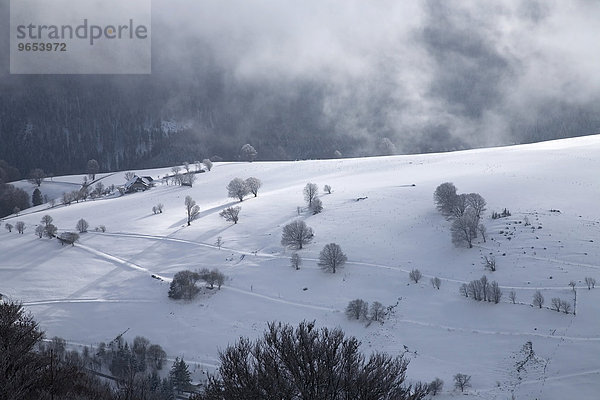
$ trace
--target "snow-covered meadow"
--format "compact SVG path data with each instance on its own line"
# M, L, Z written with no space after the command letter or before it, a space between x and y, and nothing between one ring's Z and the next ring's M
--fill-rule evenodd
M140 334L163 346L171 359L180 356L194 365L194 380L200 381L218 365L218 351L241 336L258 337L270 321L296 322L314 319L318 326L338 327L361 340L364 353L378 350L410 357L409 379L428 381L438 377L446 382L440 400L464 395L453 388L453 376L458 372L471 375L470 399L533 399L596 399L600 390L600 287L588 291L584 277L600 278L600 135L528 145L438 154L288 162L216 163L210 172L199 174L193 188L160 184L148 191L57 206L39 205L1 223L24 221L27 227L24 235L0 231L0 294L23 302L50 336L59 336L74 344L92 345L111 340L126 329L128 340ZM479 240L472 249L455 247L450 240L450 225L432 204L435 187L446 181L453 182L461 193L479 192L488 202L484 220L489 235L486 244ZM191 302L168 299L169 278L182 269L219 268L228 277L221 290L208 290ZM304 261L299 271L290 266L291 251L280 244L282 227L300 217L315 231L314 241L298 252ZM34 235L35 226L45 214L51 215L60 231L73 230L81 217L92 226L74 247ZM383 324L349 321L343 312L349 301L358 298L395 307ZM477 302L460 295L460 284L485 276L498 282L505 294L500 304ZM349 260L336 274L325 273L316 265L320 250L329 242L339 243ZM572 301L574 294L567 283L577 281L576 315L531 307L533 292L541 290L549 307L553 296ZM242 203L227 197L226 185L232 178L261 178L263 185L257 197L247 196ZM67 176L45 181L40 188L43 194L58 198L63 191L75 189L83 176ZM318 184L324 211L316 215L297 209L305 206L301 189L309 182ZM200 216L187 227L184 200L189 194L200 207ZM240 221L236 226L219 217L219 212L230 205L241 205ZM518 372L516 364L525 357L521 350L530 341L537 356ZM483 269L482 256L494 254L499 267L494 273ZM122 172L103 177L105 186L126 182ZM157 178L170 172L170 168L135 172ZM417 284L409 280L408 272L417 267L425 277ZM511 210L511 217L491 220L491 211ZM442 283L439 291L430 285L430 277L439 277ZM164 204L164 213L155 215L151 208L158 203ZM33 186L25 181L17 183L31 193ZM507 294L514 289L517 304L512 304ZM92 231L98 225L106 225L106 233ZM323 194L323 185L331 185L333 193ZM218 236L224 241L221 249L215 245Z

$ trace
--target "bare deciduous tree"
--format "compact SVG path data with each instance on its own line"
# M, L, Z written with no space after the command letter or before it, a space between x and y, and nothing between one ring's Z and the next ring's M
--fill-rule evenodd
M42 183L46 176L45 172L41 169L37 168L30 171L28 181L33 184L37 185L39 187Z
M299 270L302 262L302 260L299 254L297 253L293 253L290 260L291 265L294 269Z
M162 203L158 203L156 206L158 213L162 213L164 208L164 205Z
M95 180L95 177L99 170L100 169L99 164L95 159L90 159L87 163L87 168L86 168L88 175L92 181Z
M441 286L441 282L440 278L436 277L432 278L431 277L430 281L433 287L439 290L440 286Z
M302 249L304 245L310 242L313 236L313 232L311 228L307 226L305 222L300 220L298 220L288 224L284 226L282 234L281 244L285 246L293 246L298 249Z
M9 233L13 231L11 230L15 227L12 224L8 223L5 224L5 229L7 229Z
M324 185L324 189L323 187L324 192L329 193L327 194L331 194L332 190L331 186L329 185Z
M451 215L454 203L456 199L457 195L457 190L453 183L445 182L437 187L434 193L434 201L439 212L446 216Z
M494 255L488 256L487 255L483 257L483 262L484 268L485 268L493 272L496 271L496 259Z
M433 396L435 396L441 392L443 387L444 381L436 377L428 386L428 392Z
M44 234L44 230L45 230L43 225L37 225L35 230L35 234L41 239Z
M312 183L307 183L303 190L304 196L305 201L307 202L309 207L312 207L313 200L317 197L318 193L318 188L316 184Z
M228 192L228 196L232 198L237 198L241 202L245 196L249 194L249 189L246 184L245 181L239 178L235 178L230 181L227 187Z
M467 205L472 208L478 221L480 220L483 213L486 209L486 202L484 198L480 194L476 193L469 193L466 198Z
M380 322L384 320L385 314L385 308L380 302L376 301L371 304L369 315L369 319L372 321L376 321Z
M464 194L460 194L455 197L454 204L452 205L452 209L450 217L455 218L459 218L463 216L469 208L468 201L468 195ZM473 210L473 215L477 221L478 224L479 220L475 217L475 213ZM476 223L475 228L476 230L477 225Z
M85 233L89 227L89 226L88 222L84 219L83 218L79 220L76 225L76 229L81 233Z
M486 243L487 235L487 230L484 224L483 223L479 223L478 227L477 225L477 230L480 235L481 233L482 240L483 238L484 243Z
M570 302L568 301L561 301L561 308L564 313L567 314L571 311L571 307L572 307Z
M262 183L259 178L251 177L245 180L245 183L250 193L252 193L256 198L258 193L258 192L262 185Z
M219 215L227 221L232 222L234 222L236 225L239 219L239 214L241 210L241 207L237 206L235 207L229 207L221 211Z
M216 241L215 244L220 250L223 244L223 240L221 236L219 236Z
M455 245L467 244L469 248L472 248L472 242L475 237L476 230L478 225L477 220L473 212L467 210L464 214L456 218L453 222L451 228L452 240Z
M213 164L211 160L209 159L204 159L202 162L202 164L204 164L208 171L211 171Z
M488 301L493 301L497 305L500 301L502 297L503 293L498 284L496 281L492 281L490 285L489 284L488 297Z
M560 298L556 297L555 297L551 299L551 308L558 312L560 311L562 305L562 301Z
M194 187L193 186L194 182L196 181L196 177L195 173L191 172L186 172L186 173L180 176L180 184L184 186Z
M353 319L358 320L367 318L368 308L368 303L361 299L356 299L351 301L350 301L345 311L346 315L349 319Z
M541 309L544 303L544 297L540 291L538 290L534 293L532 302L533 306L536 306L540 308Z
M409 272L409 278L417 284L422 277L422 276L421 272L417 269L414 269Z
M335 243L326 244L320 253L318 265L323 269L327 271L330 271L335 274L337 269L343 266L347 260L346 256L339 245Z
M124 176L126 181L127 182L133 179L136 175L136 173L131 171L127 171L129 172L125 172Z
M315 198L312 202L311 211L312 209L313 215L315 215L322 212L323 208L322 202L319 198Z
M186 196L185 200L185 204L187 215L187 225L190 226L192 221L198 217L200 209L198 205L196 205L196 203L190 196Z
M509 293L509 300L514 304L516 304L516 292L513 290L512 289Z
M454 376L455 388L460 389L462 393L467 387L471 387L470 381L471 377L470 375L466 375L461 373L459 373Z
M460 293L460 294L466 297L469 297L469 285L468 285L464 283L462 284L461 285L459 289Z
M49 215L44 215L41 220L41 223L45 225L43 226L46 226L52 223L53 222L53 218Z

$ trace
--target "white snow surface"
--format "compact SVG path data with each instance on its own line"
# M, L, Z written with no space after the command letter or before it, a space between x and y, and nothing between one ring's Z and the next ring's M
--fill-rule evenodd
M600 278L600 135L535 144L438 154L285 162L216 163L210 172L199 174L193 188L160 184L149 191L53 207L44 204L4 220L26 222L25 235L0 231L0 294L23 302L50 337L57 335L74 344L93 345L109 341L128 328L126 339L141 335L163 346L171 358L178 356L195 365L193 378L198 381L218 366L218 351L242 336L259 337L269 321L297 322L315 319L317 326L338 327L361 340L363 352L382 351L395 355L409 351L408 380L430 381L437 376L446 382L439 399L462 398L463 394L453 388L453 376L458 372L473 376L465 394L474 399L534 399L597 399L600 392L600 286L588 291L583 277ZM489 202L484 219L489 235L486 244L479 238L473 249L455 247L450 241L449 223L435 210L432 193L441 182L453 182L461 193L478 192ZM228 278L221 290L207 290L192 302L168 299L169 278L182 269L219 268ZM106 225L107 233L85 232L74 247L34 236L35 226L46 213L52 216L60 231L73 230L81 217L91 226ZM300 270L293 270L288 259L293 252L280 244L282 226L299 217L315 230L314 241L298 252L304 260ZM348 301L357 298L397 306L383 324L349 321L343 313ZM459 285L485 275L501 285L505 294L500 304L473 301L459 295ZM569 280L578 282L576 316L530 306L535 289L541 290L548 306L553 296L573 301ZM349 260L335 275L321 271L316 263L320 250L329 242L339 243ZM226 185L234 177L262 179L263 185L257 197L249 196L241 203L227 197ZM305 207L302 190L307 182L317 183L325 210L316 216L304 211L298 216L298 206ZM83 176L57 177L43 183L41 189L57 197L83 180ZM184 198L191 195L201 208L199 218L186 227ZM521 347L530 340L537 358L518 373L515 364L522 358ZM241 205L240 221L236 226L219 217L220 210L233 205ZM482 255L495 254L499 268L495 273L483 270ZM104 186L124 184L124 173L104 174ZM407 272L416 267L425 275L418 284L410 283ZM137 171L138 175L165 176L171 168ZM512 217L491 220L491 211L511 210ZM434 289L428 281L436 275L443 281L440 290ZM165 212L154 216L152 206L163 202ZM509 303L509 290L516 290L518 304ZM332 186L333 194L322 194L325 183ZM214 245L220 235L224 243L221 250ZM19 186L33 190L28 182L18 182ZM522 224L526 215L533 226Z

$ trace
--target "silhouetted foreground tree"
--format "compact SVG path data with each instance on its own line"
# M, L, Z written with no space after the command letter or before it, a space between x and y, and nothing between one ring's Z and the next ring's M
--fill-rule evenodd
M210 377L204 393L191 398L206 400L290 399L315 400L361 399L384 400L416 400L424 398L427 393L427 385L418 383L413 386L404 384L408 361L401 356L395 358L383 353L374 353L367 359L359 350L360 341L353 337L346 338L341 330L317 329L311 322L303 322L296 328L282 323L270 323L263 337L253 342L244 337L220 353L219 377Z
M75 360L68 357L62 357L54 350L36 351L41 344L44 334L39 328L32 316L25 312L22 305L14 302L0 303L0 399L22 400L45 399L114 399L113 392L109 386L90 374Z

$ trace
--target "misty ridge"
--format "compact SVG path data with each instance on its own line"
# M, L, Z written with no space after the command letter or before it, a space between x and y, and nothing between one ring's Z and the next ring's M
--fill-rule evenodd
M431 0L415 2L315 1L152 1L152 75L8 75L8 0L0 2L0 60L0 158L17 167L23 175L35 167L56 174L81 172L93 157L104 171L160 166L209 158L237 160L241 146L249 142L258 152L257 160L285 160L436 152L594 134L600 132L600 49L597 40L600 4L582 0L569 2L508 0L493 2Z

